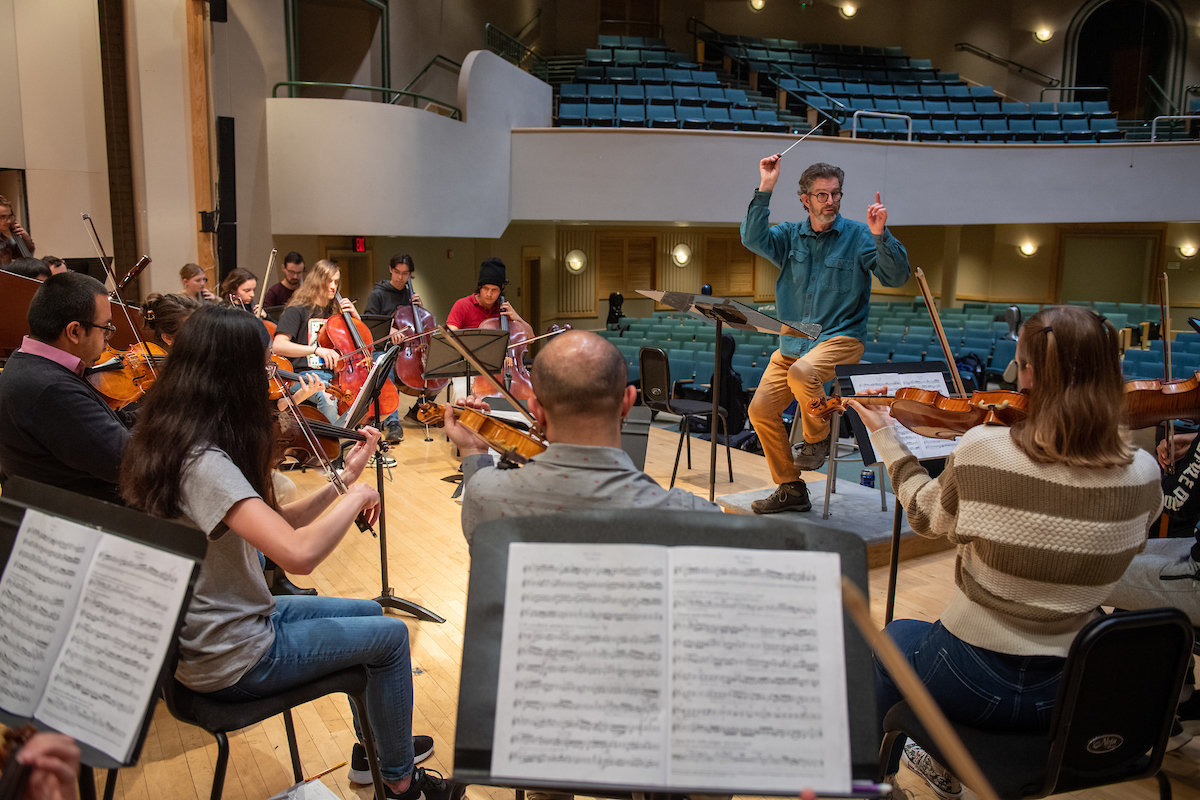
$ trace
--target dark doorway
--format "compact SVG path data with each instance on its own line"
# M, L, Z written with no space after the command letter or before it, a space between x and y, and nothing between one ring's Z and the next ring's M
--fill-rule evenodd
M381 4L367 0L294 0L296 20L296 80L377 86L384 86L383 46L381 25L383 20ZM328 87L304 87L298 92L298 96L367 100L380 99L377 93Z
M1172 25L1159 4L1145 0L1113 0L1100 6L1087 19L1080 30L1076 58L1075 84L1081 86L1106 86L1110 89L1109 106L1121 119L1148 119L1167 112L1168 101L1162 92L1169 91L1168 75L1173 53ZM1102 93L1077 92L1076 100L1104 100Z

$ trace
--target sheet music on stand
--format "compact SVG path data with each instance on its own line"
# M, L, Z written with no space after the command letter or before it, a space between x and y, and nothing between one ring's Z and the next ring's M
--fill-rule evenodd
M0 558L5 567L0 582L0 635L7 657L0 662L0 722L10 726L29 724L66 733L80 743L83 764L111 769L136 764L153 714L159 684L167 675L194 582L206 551L206 539L193 528L19 478L7 481L0 502Z
M818 324L782 321L761 312L756 309L726 297L716 297L677 292L638 290L638 293L699 319L739 329L777 335L782 333L812 339L819 335L822 327Z

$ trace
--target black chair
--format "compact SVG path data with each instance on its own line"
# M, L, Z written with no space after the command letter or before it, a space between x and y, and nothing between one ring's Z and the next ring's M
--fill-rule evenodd
M1070 648L1048 732L997 732L951 723L997 794L1005 800L1049 795L1156 776L1162 800L1171 798L1170 782L1160 771L1193 643L1193 630L1187 616L1175 608L1161 608L1112 614L1092 621L1081 630ZM909 737L945 766L948 762L905 701L891 707L884 720L885 734L880 753L880 772L885 771L892 749Z
M335 672L277 695L248 702L234 703L217 701L187 688L172 677L163 683L163 694L169 711L178 720L202 728L217 738L218 756L214 771L210 800L221 800L229 757L228 732L241 729L283 713L295 780L300 783L303 777L291 711L294 707L329 694L345 693L355 707L363 732L364 743L373 779L375 798L386 797L365 701L367 669L360 665Z
M675 482L681 453L686 439L687 445L688 470L692 469L690 443L690 428L692 418L709 418L710 436L716 436L717 426L712 423L712 403L701 401L674 399L668 357L662 349L642 347L639 353L639 364L642 383L643 403L653 410L682 416L680 438L670 484L672 488ZM725 441L730 482L733 482L732 463L726 425L726 408L718 407L719 423Z

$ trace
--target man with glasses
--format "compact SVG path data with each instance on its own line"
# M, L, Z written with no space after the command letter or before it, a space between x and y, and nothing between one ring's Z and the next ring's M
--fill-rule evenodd
M749 406L749 416L761 442L777 490L767 498L751 503L755 514L810 510L811 504L800 471L820 468L829 452L831 425L804 412L810 399L824 395L823 383L833 378L835 365L858 363L864 349L872 272L887 287L900 287L909 279L910 269L905 248L886 228L887 212L878 193L867 211L867 224L845 219L840 215L844 170L822 162L810 166L801 174L799 197L810 218L802 223L785 222L771 227L768 220L771 194L779 177L780 154L760 160L760 181L740 230L744 246L772 262L781 270L776 285L777 317L786 322L818 323L823 329L816 340L782 336ZM780 414L795 398L803 424L804 441L795 456Z
M107 293L100 281L81 273L69 272L49 277L36 292L26 313L30 333L0 373L0 485L12 476L19 476L112 502L119 502L117 487L121 457L129 438L129 431L99 393L83 378L84 371L99 359L109 338L116 330Z
M23 256L16 239L20 238L29 254L32 255L35 249L35 245L28 232L23 229L17 221L10 201L5 196L0 196L0 266L6 265L15 259Z
M305 267L303 258L298 252L292 251L285 256L281 271L281 280L268 288L264 296L263 304L266 308L286 306L292 295L299 287L304 275Z

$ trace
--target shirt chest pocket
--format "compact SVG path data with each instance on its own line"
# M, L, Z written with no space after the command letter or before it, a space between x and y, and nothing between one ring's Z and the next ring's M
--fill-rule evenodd
M851 292L854 288L856 269L855 259L831 257L825 260L826 276L826 283L840 293Z

